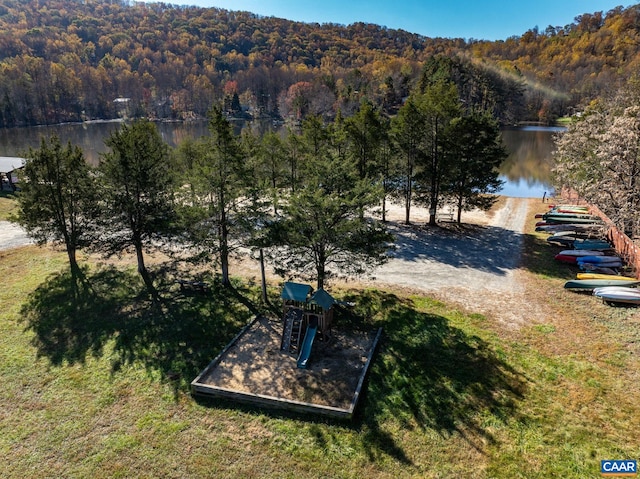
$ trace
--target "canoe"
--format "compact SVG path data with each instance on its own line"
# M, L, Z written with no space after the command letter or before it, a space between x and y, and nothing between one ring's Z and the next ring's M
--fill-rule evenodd
M607 274L588 272L577 273L576 279L615 279L629 281L638 281L638 279L619 275L611 274Z
M565 283L564 288L579 291L592 291L596 288L607 286L616 286L630 288L637 287L640 283L640 281L630 281L614 279L609 280L607 279L584 279L582 280L570 280Z

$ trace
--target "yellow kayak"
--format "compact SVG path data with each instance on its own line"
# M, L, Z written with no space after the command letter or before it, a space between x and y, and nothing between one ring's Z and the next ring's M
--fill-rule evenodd
M638 281L637 278L628 277L619 275L606 274L592 273L584 272L582 273L577 273L577 279L590 279L619 280Z

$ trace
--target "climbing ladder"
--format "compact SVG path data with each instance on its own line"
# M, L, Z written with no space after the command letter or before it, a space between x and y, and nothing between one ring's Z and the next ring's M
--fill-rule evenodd
M296 353L299 349L302 330L303 316L303 311L298 308L289 308L284 317L284 325L281 346L281 351L287 351L290 353Z

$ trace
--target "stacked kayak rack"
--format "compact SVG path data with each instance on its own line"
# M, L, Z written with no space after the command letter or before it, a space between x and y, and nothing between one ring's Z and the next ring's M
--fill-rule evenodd
M564 284L565 289L578 292L589 292L611 305L622 304L640 304L640 280L634 277L623 276L621 272L624 262L604 236L606 229L601 218L590 213L588 207L579 205L555 205L547 212L536 215L541 221L536 224L536 231L549 233L547 241L550 245L562 248L555 256L555 260L578 268L576 279L568 281Z

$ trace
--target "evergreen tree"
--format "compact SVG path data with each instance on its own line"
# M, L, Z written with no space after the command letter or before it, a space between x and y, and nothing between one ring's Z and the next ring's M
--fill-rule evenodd
M488 209L496 202L496 197L491 195L498 192L503 183L499 178L499 168L508 155L501 143L500 131L497 122L486 114L473 113L475 114L454 119L448 130L448 145L446 151L446 160L448 164L448 177L449 185L444 187L455 202L457 209L457 223L461 222L461 211L474 208Z
M205 260L214 254L221 268L223 284L230 285L229 268L229 259L233 248L231 242L234 219L241 215L240 200L245 184L245 160L239 139L235 136L232 126L224 117L222 110L219 106L214 106L209 113L209 126L210 136L201 138L194 150L193 169L187 171L187 179L195 193L187 208L189 222L188 226L190 235L197 249L201 251Z
M173 197L174 183L168 148L154 124L145 120L138 120L129 125L125 124L111 134L104 142L111 150L102 156L99 167L101 178L104 209L101 215L102 227L99 249L109 255L118 254L129 248L134 248L137 259L138 271L151 295L156 299L157 293L144 260L144 250L156 247L167 235L175 218Z
M269 191L273 207L274 214L278 214L278 205L281 192L285 185L286 175L286 164L285 153L283 143L279 135L274 132L269 132L261 138L257 153L255 173L255 177L260 180L265 188Z
M51 242L64 244L67 254L72 275L75 279L80 271L77 261L76 254L78 249L91 245L94 239L94 222L97 200L95 180L80 148L69 143L64 148L57 136L52 136L48 141L42 137L39 149L29 149L21 176L21 189L18 199L20 208L18 216L18 220L30 236L39 243Z
M426 88L425 92L419 96L419 107L424 124L423 136L420 142L421 155L419 155L419 161L420 169L416 178L416 192L420 202L425 203L429 209L429 225L435 226L436 222L436 215L443 192L443 186L450 174L446 157L446 133L452 120L461 114L456 87L451 83L439 81Z
M405 224L409 224L411 208L413 200L415 176L417 165L421 163L421 159L424 154L421 144L423 138L424 120L416 95L411 95L400 109L397 116L393 119L391 124L393 141L400 155L398 178L394 190L394 195L399 196L403 199L405 208Z
M304 187L296 191L283 207L283 219L271 225L271 244L282 247L273 256L277 271L284 275L291 274L309 279L315 276L318 288L323 288L327 280L333 277L347 276L364 274L369 267L380 264L386 260L386 250L393 237L379 224L363 218L358 212L378 204L380 193L365 180L360 180L353 172L345 171L345 163L327 160L315 168L316 177L308 177Z
M393 238L378 222L367 219L360 213L380 203L381 190L367 179L360 179L354 162L329 154L315 142L319 137L309 132L305 137L309 142L308 151L318 151L318 155L308 155L301 184L282 205L282 216L270 225L268 243L275 247L271 254L278 273L310 279L315 276L318 288L323 288L327 280L334 277L358 275L364 274L369 267L380 264L386 260L386 251ZM315 128L315 122L308 125Z
M383 125L380 113L373 106L370 102L365 100L361 103L360 108L356 114L345 120L345 128L350 142L352 154L356 161L359 176L364 179L366 176L377 177L378 166L377 162L379 150L383 135Z

